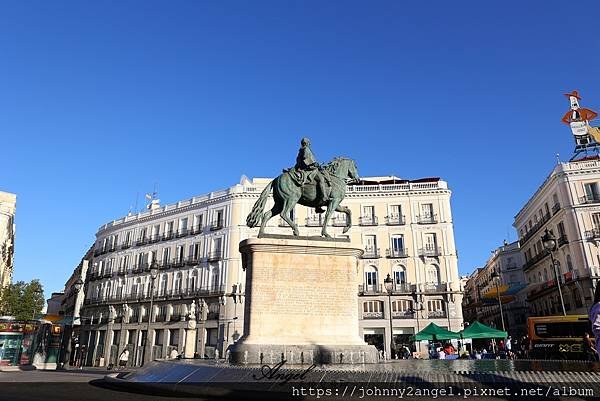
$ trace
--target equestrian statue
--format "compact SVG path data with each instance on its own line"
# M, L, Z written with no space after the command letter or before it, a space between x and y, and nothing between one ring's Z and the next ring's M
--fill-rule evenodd
M259 236L263 234L267 222L273 217L279 214L283 220L289 224L293 231L294 237L299 235L298 227L291 217L291 212L296 204L314 208L317 213L325 213L321 236L331 238L327 231L327 226L333 211L346 213L346 225L343 230L345 234L351 227L351 212L347 207L339 205L345 196L347 182L358 180L358 173L354 160L348 158L338 157L327 164L322 166L317 162L311 149L309 139L303 137L296 161L296 165L292 168L283 170L283 173L269 183L262 192L259 198L255 203L251 212L247 217L247 226L252 228L260 225ZM272 188L273 190L274 205L269 211L263 212ZM322 207L327 207L326 213Z

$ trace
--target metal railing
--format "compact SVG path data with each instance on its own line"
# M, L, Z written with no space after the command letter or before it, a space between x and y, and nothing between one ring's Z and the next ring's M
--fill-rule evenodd
M412 313L408 311L396 311L395 313L393 310L391 314L393 319L410 319L414 318L414 313Z
M363 254L361 258L365 259L369 259L380 258L381 257L379 248L367 247L366 247Z
M193 235L197 234L203 231L203 227L204 228L202 224L200 224L193 226L190 230L190 234Z
M520 245L522 246L533 236L545 225L545 223L549 221L551 217L550 213L547 213L542 216L541 220L534 224L531 229L527 231L519 241Z
M172 239L173 237L174 239L174 235L173 231L167 231L163 233L162 238L163 241Z
M404 225L406 224L405 217L404 215L395 214L391 214L387 216L385 216L385 219L386 225Z
M446 283L441 283L437 284L433 283L427 283L423 284L423 291L427 293L434 293L445 292L447 291L447 287Z
M365 319L382 319L383 317L383 312L363 312L362 316L364 320Z
M176 237L179 238L187 236L189 234L189 230L186 228L181 228L183 229L179 229L176 234Z
M393 249L387 249L386 252L386 257L391 258L404 258L408 257L407 251L408 250L404 248L400 249L395 249L391 248Z
M306 218L306 226L311 227L315 227L322 226L323 224L324 218L321 213L317 215L313 215Z
M600 195L598 194L593 194L589 195L585 194L587 195L582 196L579 198L579 202L583 204L598 203L600 203Z
M213 231L221 229L224 227L223 219L222 218L220 219L216 219L212 221L210 228L211 231Z
M418 252L420 256L435 257L442 255L441 247L431 246L430 246L423 248L419 248Z
M222 251L220 250L218 251L214 251L210 253L209 254L207 258L208 261L211 262L219 261L223 259Z
M418 225L419 224L436 224L438 223L437 214L433 214L431 215L420 215L416 216Z
M428 318L444 318L446 317L446 313L447 312L438 310L436 311L429 311L428 314Z
M593 228L593 229L585 231L585 236L587 240L595 240L600 239L600 228Z
M358 285L358 290L359 294L363 295L364 294L379 294L383 292L382 289L382 285L380 284L376 284L374 285Z
M558 213L558 212L560 209L561 208L559 203L555 203L552 207L552 213L554 214Z
M336 227L345 227L347 224L347 220L346 216L342 216L344 217L336 217L333 219L332 220L332 225Z
M374 226L378 225L378 220L377 216L363 216L359 217L359 225L364 226Z

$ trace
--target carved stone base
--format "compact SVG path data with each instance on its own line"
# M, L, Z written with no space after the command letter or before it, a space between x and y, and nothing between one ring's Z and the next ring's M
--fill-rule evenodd
M246 271L246 298L244 320L244 336L229 348L229 359L235 363L277 363L283 359L290 363L371 363L377 361L377 352L374 346L367 345L359 336L357 291L358 285L358 257L364 252L345 241L318 241L286 237L288 238L253 238L242 241L240 247Z

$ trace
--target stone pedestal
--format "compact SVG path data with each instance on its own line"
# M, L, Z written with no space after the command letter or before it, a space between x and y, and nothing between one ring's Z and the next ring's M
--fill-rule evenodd
M196 338L196 320L189 320L187 326L185 338L184 353L184 358L192 358L194 357Z
M244 334L229 350L230 361L234 363L251 364L273 364L286 360L288 364L337 363L372 363L377 361L378 355L374 346L367 345L359 336L357 292L358 286L358 266L357 259L363 251L353 246L346 240L320 240L281 236L277 238L251 238L240 242L240 250L246 272L246 297L244 321Z

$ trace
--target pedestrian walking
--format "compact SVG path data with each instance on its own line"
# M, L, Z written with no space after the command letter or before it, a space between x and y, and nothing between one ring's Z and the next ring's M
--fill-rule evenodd
M129 357L129 350L126 348L125 348L119 357L119 369L125 368L127 365Z
M505 347L507 355L507 356L509 359L513 359L512 346L512 339L509 335L505 343Z

